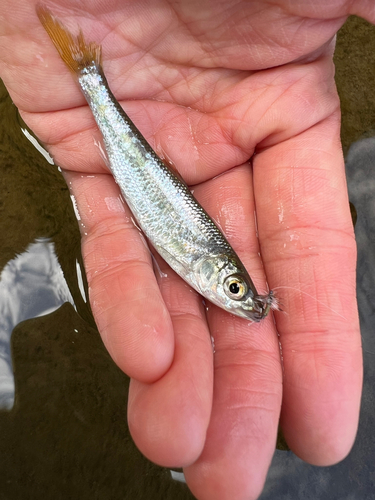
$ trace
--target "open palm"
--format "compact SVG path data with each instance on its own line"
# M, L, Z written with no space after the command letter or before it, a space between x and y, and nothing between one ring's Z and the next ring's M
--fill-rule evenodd
M101 157L100 136L83 96L41 26L35 12L36 0L5 1L0 18L0 75L24 118L61 166L77 202L82 233L82 246L90 289L91 304L103 341L117 364L132 377L129 399L128 421L135 442L147 457L164 466L184 466L188 484L198 499L255 498L261 490L272 457L281 408L281 423L289 446L302 458L314 464L331 464L345 457L353 442L357 426L362 376L360 339L355 297L355 244L349 210L339 134L340 124L339 104L333 79L332 38L349 13L344 3L327 8L325 1L275 2L154 0L148 1L92 1L85 7L77 0L56 1L50 8L72 32L81 27L86 39L103 45L103 67L114 95L159 155L174 164L206 210L218 223L250 273L260 293L266 291L266 281L279 292L285 311L254 325L206 303L158 258L153 258ZM371 17L360 1L350 3L359 15Z

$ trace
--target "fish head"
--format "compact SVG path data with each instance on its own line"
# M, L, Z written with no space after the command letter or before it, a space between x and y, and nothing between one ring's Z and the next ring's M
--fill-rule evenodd
M235 258L224 255L218 255L201 258L195 272L195 279L198 291L209 300L220 307L235 315L249 320L254 322L258 322L266 316L271 308L275 308L275 299L272 292L266 295L259 295L248 273L241 263Z

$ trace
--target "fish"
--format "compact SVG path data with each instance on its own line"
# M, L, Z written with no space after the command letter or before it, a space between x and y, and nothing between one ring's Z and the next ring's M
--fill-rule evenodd
M172 269L196 291L215 305L235 315L257 323L265 318L271 309L278 309L278 302L272 290L263 295L259 294L247 270L218 226L194 197L187 185L179 175L157 155L115 98L109 86L102 67L102 50L100 45L94 42L86 43L81 29L78 35L73 35L50 11L46 6L40 4L35 8L40 21L66 65L74 76L92 112L103 139L110 170L125 200L138 224L151 244Z

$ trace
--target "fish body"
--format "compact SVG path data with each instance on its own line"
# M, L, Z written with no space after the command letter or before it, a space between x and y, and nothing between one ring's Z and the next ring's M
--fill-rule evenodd
M176 272L199 293L213 303L238 316L254 321L261 321L276 304L273 293L259 295L247 271L219 228L192 195L187 185L159 158L116 100L109 87L101 66L101 47L93 43L87 44L81 32L76 38L44 7L38 7L38 16L65 63L75 75L102 134L111 172L120 188L125 200L142 230L157 251Z

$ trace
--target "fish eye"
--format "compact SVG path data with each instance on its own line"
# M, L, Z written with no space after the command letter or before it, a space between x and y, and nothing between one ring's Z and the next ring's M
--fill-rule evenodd
M246 282L240 277L231 275L227 278L224 283L224 290L227 296L232 299L236 300L240 300L247 294L248 288Z

